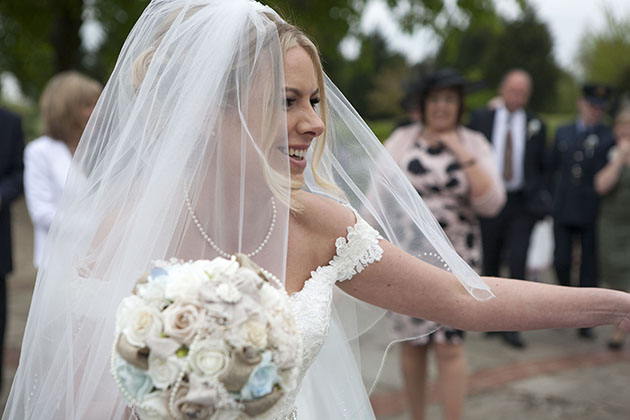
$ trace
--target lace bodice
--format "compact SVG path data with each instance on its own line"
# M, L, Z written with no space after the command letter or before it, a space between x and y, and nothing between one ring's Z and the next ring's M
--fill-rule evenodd
M336 247L336 253L333 259L325 266L321 266L311 273L311 277L306 281L302 290L291 295L291 302L294 310L297 323L303 334L303 362L299 382L303 379L304 375L317 356L327 336L331 318L333 288L336 282L348 280L361 271L368 265L381 259L383 251L378 242L383 237L365 221L355 211L356 219L356 224L347 228L347 236L338 238L335 243ZM290 414L299 386L294 395L287 399L281 415L275 417L280 419Z

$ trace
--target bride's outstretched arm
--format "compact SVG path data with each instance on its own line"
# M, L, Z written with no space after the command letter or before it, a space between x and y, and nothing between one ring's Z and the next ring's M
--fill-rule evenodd
M474 331L509 330L523 330L551 328L587 327L608 324L615 324L630 332L630 294L606 289L565 287L525 281L497 278L484 278L496 297L486 301L477 301L467 293L452 273L439 269L408 254L386 241L380 241L384 251L381 261L371 265L353 279L339 284L343 290L361 300L393 311L440 322L461 329Z

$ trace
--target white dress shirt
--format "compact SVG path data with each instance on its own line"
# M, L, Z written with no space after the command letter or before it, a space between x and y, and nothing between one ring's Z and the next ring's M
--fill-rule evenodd
M524 186L524 160L527 118L524 110L520 109L510 114L504 106L497 108L495 113L492 143L494 147L496 154L497 167L500 174L503 174L505 142L508 128L511 134L512 148L512 164L513 174L512 179L508 182L504 181L506 190L510 192L521 190Z
M27 144L24 151L24 190L27 206L34 228L34 246L33 261L36 268L40 265L48 232L63 192L65 182L71 164L72 156L66 144L61 141L55 140L47 136L42 136Z

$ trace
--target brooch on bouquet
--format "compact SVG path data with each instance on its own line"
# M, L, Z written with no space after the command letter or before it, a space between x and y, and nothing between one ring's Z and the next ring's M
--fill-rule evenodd
M256 265L245 256L240 254L229 259L218 257L212 260L156 262L150 272L137 281L132 294L121 301L116 312L116 336L112 353L111 372L122 394L142 420L180 419L185 420L246 419L263 416L285 396L296 389L302 353L302 338L291 309L288 295L276 277Z

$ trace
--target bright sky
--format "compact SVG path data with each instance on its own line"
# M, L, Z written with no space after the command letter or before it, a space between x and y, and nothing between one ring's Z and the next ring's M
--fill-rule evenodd
M610 8L616 16L630 16L630 1L626 0L528 0L536 9L541 20L547 23L554 39L554 52L559 64L573 72L577 72L574 63L582 33L587 30L600 30L605 24L604 7ZM366 11L362 23L362 29L366 31L377 26L396 49L404 53L412 62L416 62L434 50L436 43L428 32L424 31L411 35L402 34L396 25L383 0L372 0ZM500 12L509 17L515 17L518 12L518 8L514 0L494 0ZM346 46L350 52L352 45ZM454 1L446 0L447 4Z

